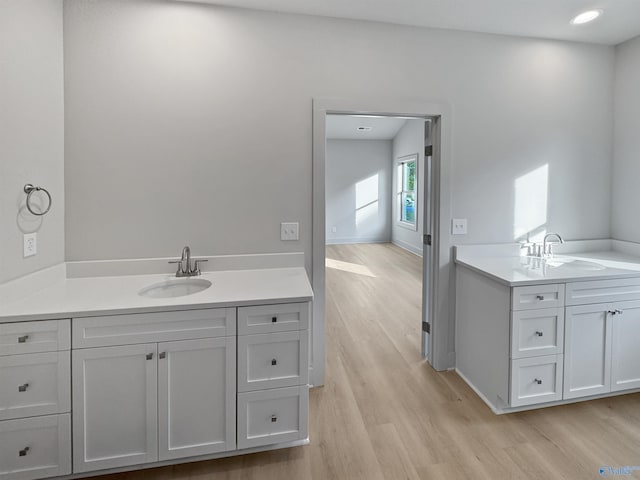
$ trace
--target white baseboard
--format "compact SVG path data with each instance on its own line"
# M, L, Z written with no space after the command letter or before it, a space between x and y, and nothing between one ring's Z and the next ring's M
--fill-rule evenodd
M374 244L383 243L390 243L390 239L386 238L382 239L378 237L354 237L352 238L339 238L327 239L326 242L327 245L353 244L367 244L376 243Z
M420 257L422 257L423 253L421 247L420 249L406 242L400 241L402 240L392 239L391 243Z

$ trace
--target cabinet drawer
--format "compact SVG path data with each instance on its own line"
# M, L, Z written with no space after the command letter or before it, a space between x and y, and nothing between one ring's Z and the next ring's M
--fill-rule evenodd
M81 348L123 345L178 340L182 340L235 335L235 324L236 312L235 308L221 308L219 309L209 309L108 316L80 318L74 319L73 332L73 348Z
M308 386L293 387L238 394L238 448L241 449L293 441L308 438Z
M564 284L552 284L548 285L538 285L512 288L512 300L511 304L514 311L531 309L561 307L564 306L564 300L565 288Z
M0 324L0 356L6 355L61 351L70 349L70 320L59 320L23 322L5 324Z
M43 353L0 357L0 420L14 419L24 417L70 412L70 351L62 352Z
M512 312L511 339L511 358L518 358L560 354L564 347L564 308L553 308L551 309L527 310Z
M294 304L266 305L265 306L245 307L238 308L238 335L270 333L297 330L307 330L309 321L309 303L296 303Z
M306 385L308 381L308 336L306 330L269 334L242 336L238 337L238 391L243 392L262 389L301 385Z
M562 400L563 355L551 355L549 356L517 359L512 361L511 368L510 394L511 398L510 405L514 407Z
M70 414L57 415L4 421L0 422L0 480L28 480L40 478L67 475L71 474L71 455Z
M631 278L627 279L605 280L567 283L566 288L566 302L567 306L586 304L606 303L610 302L636 300L640 300L640 278Z

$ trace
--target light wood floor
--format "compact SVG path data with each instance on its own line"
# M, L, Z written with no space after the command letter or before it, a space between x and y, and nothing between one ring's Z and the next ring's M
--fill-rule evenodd
M311 391L310 446L111 476L108 480L223 479L297 480L352 479L534 479L597 479L600 465L623 466L640 465L640 395L630 395L522 413L495 416L454 372L437 373L421 360L419 347L421 259L390 244L331 246L327 248L327 362L326 386Z

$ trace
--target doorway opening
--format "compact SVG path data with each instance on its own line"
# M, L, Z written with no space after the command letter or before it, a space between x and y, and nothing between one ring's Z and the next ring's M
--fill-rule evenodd
M439 300L438 284L441 279L442 248L449 248L448 241L440 242L441 214L450 207L448 202L441 202L442 189L440 162L442 155L441 143L443 114L447 109L431 103L425 110L408 109L373 110L329 107L337 101L314 101L313 255L312 272L314 291L312 357L311 379L314 385L323 384L325 348L325 317L327 281L343 281L361 293L351 294L351 308L359 302L367 303L367 294L374 295L376 300L401 296L406 293L415 308L406 310L396 307L395 315L407 315L413 324L407 331L415 346L435 369L449 368L439 359L447 348L449 311ZM377 294L370 288L377 276L385 276L384 268L401 275L391 284L379 281ZM332 292L347 289L331 284ZM443 327L438 339L438 319ZM387 309L386 315L394 316L393 310ZM380 311L388 306L382 303Z
M332 114L326 116L326 166L325 193L326 243L327 315L338 316L335 302L339 301L340 292L346 293L342 307L349 308L354 303L361 305L358 314L379 320L379 326L392 341L403 345L403 350L420 349L423 359L429 355L429 277L428 273L429 245L431 210L435 202L431 197L432 118Z

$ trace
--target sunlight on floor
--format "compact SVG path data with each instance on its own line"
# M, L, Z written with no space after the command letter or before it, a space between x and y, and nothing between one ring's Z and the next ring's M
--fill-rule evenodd
M370 277L374 278L377 276L372 273L370 269L363 265L345 262L333 259L326 258L326 267L347 272Z

